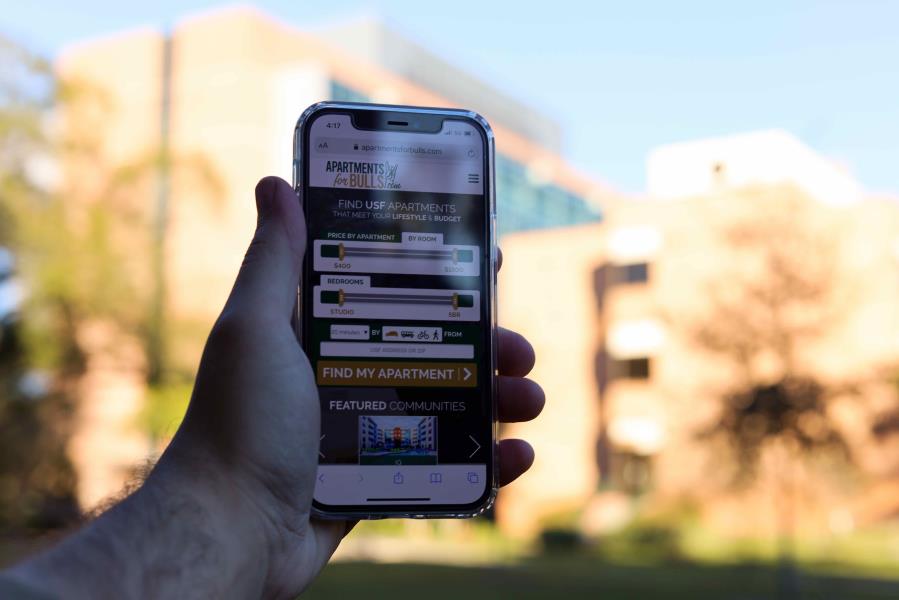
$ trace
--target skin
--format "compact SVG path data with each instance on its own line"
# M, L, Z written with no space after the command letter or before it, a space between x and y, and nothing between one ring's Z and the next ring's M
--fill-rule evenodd
M324 567L353 522L313 520L310 512L317 466L320 420L318 394L309 362L298 343L290 323L306 242L306 230L301 206L291 186L281 179L267 176L256 185L257 228L227 303L211 332L202 357L188 411L174 439L140 489L88 525L44 553L0 575L0 592L12 585L22 597L111 598L165 597L178 598L291 598L302 592ZM544 406L544 394L537 384L524 378L534 365L534 349L521 335L501 329L498 338L498 413L503 422L533 420ZM510 438L499 443L498 455L501 486L512 482L531 466L535 455L529 443Z

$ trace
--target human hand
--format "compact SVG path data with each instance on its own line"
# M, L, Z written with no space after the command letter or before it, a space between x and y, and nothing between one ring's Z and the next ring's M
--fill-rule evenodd
M223 542L246 546L245 550L265 558L264 596L294 596L303 590L323 568L352 523L315 520L310 514L318 461L320 409L313 371L298 342L291 323L306 242L306 231L302 208L292 187L280 178L267 177L256 186L258 225L230 296L209 337L185 419L158 467L170 484L200 488L196 493L223 522L249 521L262 532L260 548L251 548L245 539L222 538ZM501 422L533 420L543 408L544 394L538 385L524 377L534 365L533 347L520 335L501 329L498 336L498 412ZM531 466L534 456L531 446L522 440L502 440L498 449L500 485L513 481Z

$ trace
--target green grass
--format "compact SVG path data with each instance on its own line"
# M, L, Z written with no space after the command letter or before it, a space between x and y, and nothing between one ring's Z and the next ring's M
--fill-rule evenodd
M778 569L769 565L709 566L690 563L640 566L617 564L583 556L538 558L510 566L476 567L457 567L405 564L339 563L328 566L322 575L301 598L306 599L361 598L368 600L391 599L413 596L434 600L453 599L476 600L492 598L539 599L548 598L618 600L678 600L682 599L749 600L777 598ZM899 598L899 582L804 574L799 574L799 593L785 598L841 600L882 600Z
M779 569L771 563L715 564L685 561L636 564L601 558L586 552L557 552L503 565L475 566L449 566L414 564L389 564L358 562L340 562L329 565L302 598L314 600L356 598L393 600L411 595L432 600L532 599L569 600L589 599L604 600L752 600L788 598L794 600L883 600L899 598L899 579L879 579L841 564L838 576L831 572L832 565L806 565L798 575L799 594L778 596ZM49 537L26 540L0 540L0 568L21 558L51 541ZM377 522L372 532L385 533L388 525L400 522ZM485 543L476 534L470 541L475 545ZM883 577L899 577L899 572L884 572Z

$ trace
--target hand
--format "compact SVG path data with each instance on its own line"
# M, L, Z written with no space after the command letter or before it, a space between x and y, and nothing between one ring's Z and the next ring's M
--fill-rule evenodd
M306 587L326 563L349 528L346 522L317 521L309 516L318 462L320 421L319 402L312 369L295 336L291 320L306 242L306 229L301 206L291 186L281 179L271 177L261 180L255 189L259 223L229 300L209 337L186 418L162 464L179 461L219 471L214 479L233 482L246 498L247 511L256 515L266 532L270 566L265 588L270 595L293 596ZM544 394L538 385L524 377L534 365L534 350L521 335L501 329L498 338L498 412L501 421L512 422L534 419L544 406ZM502 440L498 450L500 485L509 484L532 465L534 453L529 443L519 440ZM201 469L190 478L205 477Z
M256 187L258 226L224 310L208 338L185 420L143 487L89 525L47 552L0 574L0 596L6 589L27 590L66 598L193 597L295 597L315 578L353 523L338 521L315 521L310 514L317 467L320 430L319 401L312 370L294 334L291 319L306 241L305 223L298 198L286 181L266 177ZM499 331L498 411L501 421L522 421L536 418L545 403L541 388L524 377L534 365L534 352L526 340L511 331ZM520 476L533 462L534 452L524 440L502 440L498 452L500 484L505 485Z

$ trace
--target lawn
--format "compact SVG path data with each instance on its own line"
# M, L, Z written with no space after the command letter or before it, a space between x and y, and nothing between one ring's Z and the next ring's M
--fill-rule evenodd
M429 600L535 599L568 600L590 599L603 600L787 600L891 600L899 598L899 581L847 575L852 570L843 564L839 570L843 575L826 575L806 569L798 578L800 594L777 595L778 568L772 564L714 565L693 562L633 565L608 561L582 554L537 557L501 566L446 566L404 563L336 562L329 565L302 598L315 600L353 598L372 600L423 597ZM30 542L0 543L0 568L29 553L47 540ZM834 565L821 565L829 572Z
M748 600L777 599L777 568L769 565L713 566L690 563L655 566L632 566L603 562L597 559L576 556L569 559L559 557L534 559L510 566L466 567L406 564L336 563L328 566L322 575L304 595L302 599L364 598L368 600L422 597L432 600L454 599L477 600L490 598L541 599L546 598L620 600L678 600L683 599ZM802 574L799 579L801 593L779 596L785 598L840 600L899 599L899 582L857 578Z

